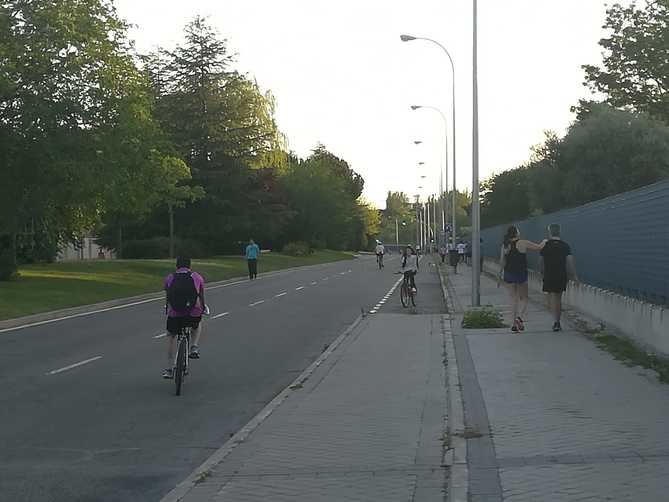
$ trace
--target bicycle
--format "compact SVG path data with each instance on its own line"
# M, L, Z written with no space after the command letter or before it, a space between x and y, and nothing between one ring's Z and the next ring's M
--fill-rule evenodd
M383 259L383 254L377 254L377 262L379 269L380 270L384 268Z
M408 308L409 306L416 307L415 294L411 285L408 274L404 272L402 283L400 290L400 299L403 307Z
M175 384L176 396L180 396L182 391L183 381L189 370L189 362L190 340L192 331L192 327L187 326L185 327L181 327L176 337L177 349L177 353L173 371Z

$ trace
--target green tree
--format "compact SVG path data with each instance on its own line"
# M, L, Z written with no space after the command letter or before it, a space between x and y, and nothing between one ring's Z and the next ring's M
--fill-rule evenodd
M669 176L669 127L645 114L639 114L616 110L601 104L588 117L572 126L563 141L560 150L560 169L562 180L564 205L569 207L578 205L653 183Z
M591 90L603 93L606 97L606 102L616 108L628 108L640 112L644 112L669 123L669 0L646 0L643 7L637 6L635 2L628 6L615 4L608 9L606 22L604 28L610 30L610 36L601 40L600 44L604 50L603 67L588 65L584 66L586 73L586 84ZM589 108L589 102L582 102L582 107Z
M494 175L482 183L481 198L481 216L482 226L486 227L514 221L525 218L529 213L528 183L527 168L519 168L510 170Z
M17 234L26 232L31 225L38 226L51 236L66 236L81 233L92 227L118 196L110 187L118 186L129 173L141 172L150 162L146 154L153 146L118 133L119 130L134 131L141 139L144 127L152 128L148 83L136 67L125 23L118 18L111 2L106 0L24 0L2 3L0 30L0 140L3 182L0 186L0 233L3 246L0 255L7 257L0 277L8 278L15 271L14 248ZM132 158L130 165L123 162Z
M271 93L263 93L257 84L232 68L234 60L227 43L203 18L197 17L185 27L183 42L170 52L162 50L144 57L143 62L153 87L157 115L162 126L176 146L178 152L193 170L193 184L202 186L206 193L203 199L181 212L181 220L188 221L187 236L205 243L209 252L230 252L238 247L237 241L246 240L252 233L258 239L277 239L279 229L289 216L274 178L287 169L288 157L284 150L285 140L275 124L275 102Z
M531 148L531 160L525 167L527 168L528 184L529 210L531 214L537 215L556 211L565 206L563 190L563 174L561 170L561 154L562 140L553 131L546 131L544 142Z
M359 198L363 183L362 178L349 167L347 163L319 145L307 159L291 163L287 174L282 177L282 186L287 195L289 205L294 214L286 228L287 239L292 241L305 240L315 247L328 247L336 249L348 249L361 246L366 247L366 243L361 243L363 233L367 233L365 219L369 224L368 216L361 215Z

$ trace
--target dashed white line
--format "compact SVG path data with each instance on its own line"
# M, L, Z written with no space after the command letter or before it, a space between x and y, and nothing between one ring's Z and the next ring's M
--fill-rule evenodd
M216 319L229 315L229 312L225 312L213 316L212 319Z
M347 273L345 272L340 272L339 276L340 275L344 275Z
M252 307L265 303L265 300L261 300L254 302L250 304L249 303L249 307Z
M305 288L304 286L301 286L294 289L297 291L299 291Z
M322 279L322 281L326 281L330 278L326 277Z
M311 285L317 285L317 281L313 281L312 283L311 281Z
M92 358L72 364L62 368L51 371L46 374L50 375L54 375L86 364L93 362L102 358L102 356L97 356Z
M162 338L168 335L166 334L168 333L164 332L162 333L161 333L152 337L155 339Z
M281 292L283 293L276 294L275 297L276 298L277 298L287 295L287 292Z

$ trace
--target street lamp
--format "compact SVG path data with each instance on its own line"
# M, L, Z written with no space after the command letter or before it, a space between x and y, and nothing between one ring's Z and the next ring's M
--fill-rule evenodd
M399 37L404 42L419 40L424 40L435 44L441 48L448 58L452 72L452 129L453 141L452 145L453 157L453 186L452 209L452 230L454 237L456 230L456 173L457 161L456 150L457 146L456 139L456 116L455 65L449 51L440 43L432 39L404 34ZM446 176L446 189L448 192L448 173ZM475 0L475 17L476 15L476 0Z
M445 173L446 175L445 180L446 192L448 192L448 122L444 113L438 108L433 106L419 105L411 105L411 109L415 111L422 108L429 109L438 112L441 116L443 120L444 124L445 152ZM442 212L442 232L445 228L444 216ZM441 187L440 188L440 192L442 192Z
M472 283L472 304L477 307L480 306L480 279L481 267L480 258L481 254L480 243L480 212L479 189L479 138L478 95L478 39L477 16L478 11L477 0L473 0L473 111L473 121L472 140L473 146L472 157L473 161L472 170L472 265L473 272Z

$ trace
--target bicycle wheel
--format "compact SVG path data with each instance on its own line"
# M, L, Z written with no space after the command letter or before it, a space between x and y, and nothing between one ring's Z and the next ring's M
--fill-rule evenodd
M187 350L187 346L186 339L182 338L179 343L178 350L177 361L174 378L175 379L176 395L180 396L181 394L183 382L186 370L186 360L188 356L186 352Z
M416 308L415 295L412 289L408 288L409 291L408 292L409 297L412 307Z
M409 293L408 292L408 288L406 282L403 282L400 291L400 299L403 307L407 309L409 302L408 297Z

